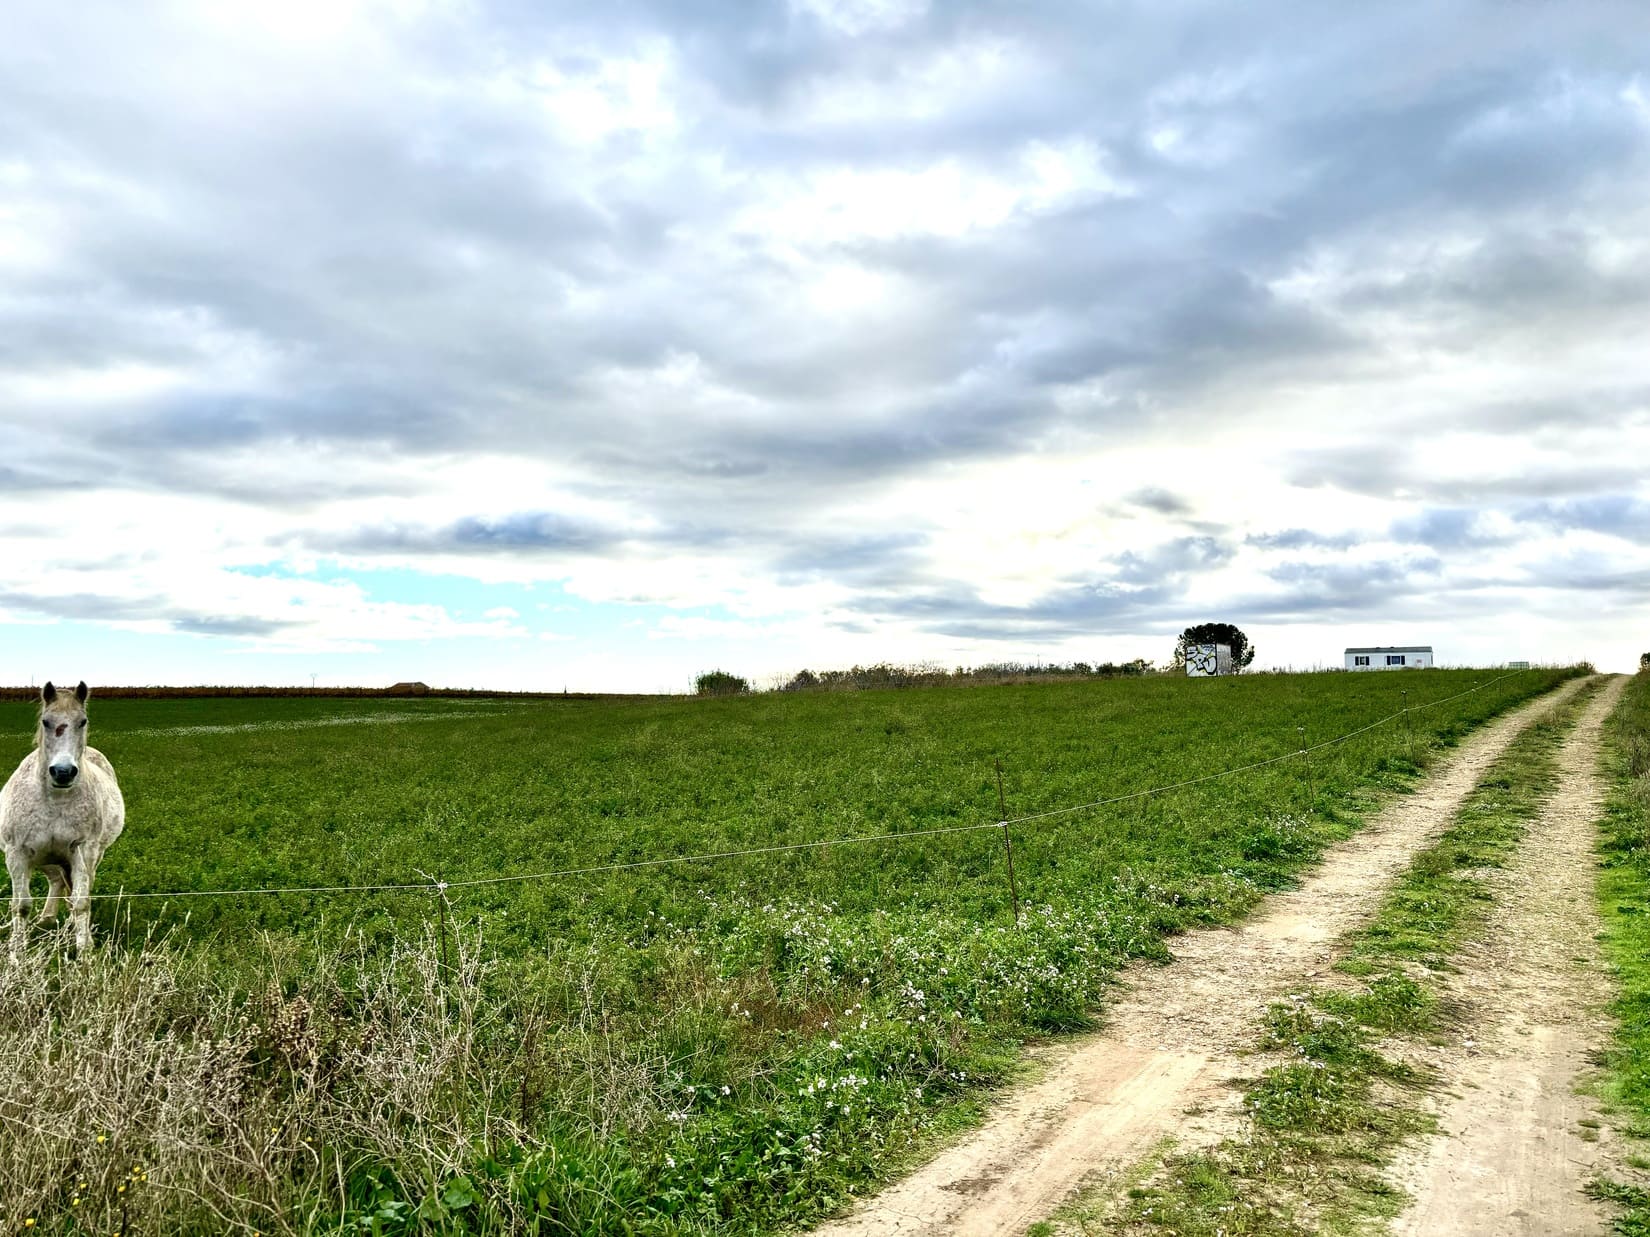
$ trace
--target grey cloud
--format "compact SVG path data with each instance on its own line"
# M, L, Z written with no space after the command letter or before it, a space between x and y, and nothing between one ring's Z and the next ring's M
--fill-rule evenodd
M1178 579L1194 572L1214 569L1230 561L1235 553L1234 546L1220 538L1200 536L1174 539L1143 553L1125 552L1115 559L1116 579L1131 585L1148 585L1167 579Z
M1612 601L1632 601L1650 598L1650 574L1637 565L1625 566L1618 560L1590 550L1553 555L1525 564L1520 571L1508 575L1504 583L1524 591L1548 591L1562 595L1570 592L1593 594L1584 604L1594 607Z
M1544 525L1558 530L1580 529L1612 535L1642 545L1650 545L1650 503L1627 494L1609 494L1597 496L1539 503L1513 508L1512 517L1522 522Z
M1023 606L986 602L970 590L952 585L921 582L904 588L862 592L853 603L860 612L911 620L924 630L951 637L994 641L1057 640L1079 635L1136 632L1161 620L1164 608L1177 604L1192 574L1224 565L1236 552L1230 544L1211 536L1173 539L1146 551L1120 553L1093 579L1064 581Z
M1650 268L1625 264L1621 269L1602 268L1591 258L1594 239L1581 230L1561 231L1545 228L1533 234L1511 232L1489 236L1466 256L1404 272L1400 277L1353 292L1344 302L1349 308L1405 311L1423 305L1432 315L1449 321L1451 336L1467 346L1487 329L1534 325L1537 340L1561 321L1566 332L1586 331L1596 323L1607 323L1650 300ZM1587 414L1586 402L1574 397L1560 405L1550 400L1546 408L1563 423Z
M1137 630L1178 594L1178 587L1166 583L1151 587L1123 588L1106 584L1075 584L1053 590L1026 606L1010 606L987 603L967 591L957 590L862 596L856 604L868 613L913 620L926 632L959 638L1000 641L1054 640L1087 634L1120 634Z
M0 606L47 618L105 622L161 622L180 633L245 637L267 637L295 627L296 623L246 616L213 616L182 608L162 596L122 597L85 592L68 594L45 594L13 589L0 589Z
M0 495L49 491L61 487L65 482L65 475L51 475L31 470L21 470L6 466L0 466Z
M392 555L405 557L534 554L559 560L635 552L700 552L733 547L761 562L774 579L788 586L826 579L863 591L908 586L920 577L920 557L929 537L921 531L860 535L755 528L738 530L721 524L681 524L658 528L633 528L538 510L501 517L469 517L439 525L394 524L366 525L337 534L311 529L300 540L306 552L357 556Z
M914 531L873 536L843 536L821 535L799 537L780 547L771 564L771 568L781 583L797 583L812 579L830 579L858 588L894 588L914 577L919 553L928 541L926 535Z
M1508 473L1497 476L1439 476L1435 469L1449 462L1438 457L1421 434L1422 446L1409 447L1373 440L1354 446L1297 454L1285 473L1290 484L1307 488L1329 486L1369 497L1411 499L1451 504L1482 503L1521 498L1563 497L1631 486L1640 479L1644 470L1632 464L1608 463L1578 465L1566 460L1538 471Z
M1291 550L1306 548L1317 548L1343 550L1359 544L1362 539L1354 533L1326 534L1307 529L1293 528L1271 533L1251 534L1245 538L1245 543L1266 549Z
M1509 544L1517 539L1517 534L1485 530L1479 510L1467 508L1428 508L1417 516L1396 522L1389 532L1394 541L1417 543L1436 549L1480 548Z
M314 550L350 554L490 554L543 551L581 555L600 554L617 548L627 537L623 530L554 513L526 512L495 519L468 517L443 525L428 526L395 524L363 527L335 536L312 532L305 543Z
M1650 420L1650 388L1628 385L1581 389L1563 396L1504 401L1482 405L1466 412L1462 417L1463 423L1499 432L1570 433L1581 427L1619 428L1636 420L1642 423Z
M1189 514L1193 509L1192 505L1182 497L1169 490L1159 487L1145 487L1125 495L1125 501L1157 512L1167 516L1177 516Z
M239 637L270 637L290 628L294 625L283 621L243 617L215 617L203 616L174 618L170 620L173 629L188 634Z
M1396 605L1413 604L1417 597L1427 598L1437 593L1437 578L1445 563L1437 556L1419 556L1397 561L1314 563L1291 561L1269 567L1264 574L1284 588L1282 595L1256 595L1240 599L1241 612L1274 620L1302 619L1318 616L1368 617L1373 614L1390 613Z

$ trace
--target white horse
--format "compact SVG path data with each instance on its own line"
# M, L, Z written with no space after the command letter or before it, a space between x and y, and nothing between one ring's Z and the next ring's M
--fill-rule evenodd
M49 681L42 688L40 722L35 731L35 750L25 757L0 792L0 844L11 881L13 918L12 945L14 954L22 953L26 937L32 871L43 870L50 887L41 918L56 918L62 896L67 890L77 949L84 953L91 945L90 896L96 869L106 849L123 831L125 805L111 764L100 752L86 745L88 685L81 681L73 695L59 693Z

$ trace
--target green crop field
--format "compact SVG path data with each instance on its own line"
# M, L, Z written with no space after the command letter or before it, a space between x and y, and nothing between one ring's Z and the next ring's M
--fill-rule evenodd
M99 898L94 917L106 955L72 964L43 939L35 966L6 973L0 1012L0 1174L24 1184L0 1206L0 1227L77 1233L91 1218L158 1231L669 1233L764 1231L824 1214L969 1116L1027 1036L1083 1026L1103 1007L1109 981L1129 958L1165 956L1164 937L1189 925L1234 918L1349 831L1381 790L1402 790L1438 750L1481 721L1574 672L1533 670L1146 679L719 699L443 700L92 700L92 741L116 763L128 801L128 827L98 873L98 895L451 881L449 890ZM1405 690L1414 712L1337 746L1163 794L1014 824L1011 833L1021 920L1014 924L1002 830L984 829L468 886L464 882L804 843L976 826L999 820L997 760L1009 818L1045 813L1268 760L1358 729L1401 708ZM0 715L15 760L26 752L33 709L7 702Z

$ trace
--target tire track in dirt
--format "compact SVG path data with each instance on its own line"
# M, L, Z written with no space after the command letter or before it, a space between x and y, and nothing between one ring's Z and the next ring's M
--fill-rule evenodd
M1168 1134L1212 1143L1236 1120L1240 1099L1227 1082L1245 1071L1240 1053L1253 1044L1260 1018L1270 1003L1332 962L1337 938L1372 914L1390 882L1431 839L1444 830L1480 776L1538 711L1580 688L1577 679L1474 732L1416 791L1386 804L1355 836L1329 850L1296 890L1268 896L1251 919L1234 927L1199 930L1173 939L1173 963L1130 967L1100 1034L1033 1051L1047 1069L1037 1082L1003 1099L985 1125L908 1177L862 1203L852 1214L814 1229L816 1237L866 1237L888 1233L952 1237L1015 1233L1050 1214L1087 1176L1123 1173ZM1193 1131L1187 1112L1202 1113Z
M1597 767L1602 726L1628 680L1618 677L1589 704L1559 753L1561 776L1555 793L1507 868L1495 875L1495 906L1482 934L1456 954L1444 991L1468 1011L1458 1041L1430 1054L1429 1062L1458 1093L1443 1103L1438 1115L1443 1133L1403 1156L1391 1176L1416 1199L1392 1227L1402 1235L1604 1234L1607 1224L1603 1207L1580 1192L1607 1150L1580 1121L1596 1119L1595 1102L1574 1092L1589 1049L1605 1042L1610 1031L1602 1009L1612 993L1596 938L1596 826L1605 792Z

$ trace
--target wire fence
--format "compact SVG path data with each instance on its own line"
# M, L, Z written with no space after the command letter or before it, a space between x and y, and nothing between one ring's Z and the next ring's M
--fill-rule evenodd
M99 900L226 898L283 895L321 895L398 893L444 894L453 890L561 879L845 846L883 844L937 836L997 830L1006 834L1010 826L1035 824L1061 817L1141 800L1295 760L1309 758L1312 753L1337 746L1412 714L1446 704L1483 690L1522 671L1510 671L1452 695L1396 711L1349 732L1280 755L1188 779L1069 806L973 824L860 835L782 844L457 880L427 879L418 882L260 887L229 889L93 893L89 897Z

